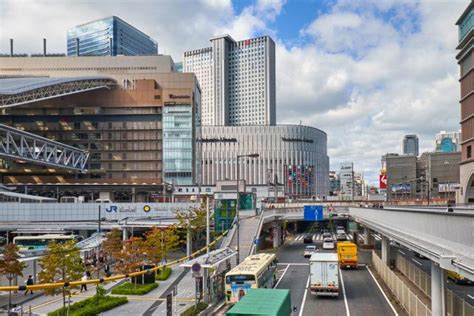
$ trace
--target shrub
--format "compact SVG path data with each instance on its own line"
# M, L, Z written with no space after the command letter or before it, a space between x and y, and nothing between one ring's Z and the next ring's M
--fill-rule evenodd
M127 282L123 284L112 289L112 294L131 295L143 295L149 292L158 287L158 283L138 284L134 284L130 282Z
M168 267L163 268L165 269L160 269L159 272L156 277L156 280L162 281L167 280L172 272L172 269Z
M93 316L116 307L124 304L128 302L128 299L125 297L109 296L103 296L98 299L94 294L94 296L84 300L75 303L70 306L69 311L69 316ZM61 308L52 312L48 313L48 316L63 316L67 315L67 307L65 308Z
M208 307L209 306L205 303L201 302L197 304L197 306L196 310L194 305L187 309L182 313L181 312L181 316L193 316L197 315Z

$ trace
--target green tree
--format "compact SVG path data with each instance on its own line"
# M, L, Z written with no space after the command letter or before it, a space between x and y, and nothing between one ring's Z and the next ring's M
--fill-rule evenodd
M80 251L75 245L75 241L71 240L61 244L61 243L52 242L48 245L48 249L45 256L42 257L39 261L40 266L42 271L39 274L39 279L41 283L67 282L76 281L80 279L84 271L84 267L80 257ZM66 305L66 295L70 295L70 287L62 287L63 303L64 309ZM52 295L56 294L56 289L45 289L45 295Z
M10 287L13 279L14 278L19 276L23 277L23 271L27 265L25 263L18 260L19 256L18 253L18 249L16 245L12 243L5 246L3 257L0 261L0 275L5 275L9 282ZM9 293L8 310L10 310L11 304L11 290Z

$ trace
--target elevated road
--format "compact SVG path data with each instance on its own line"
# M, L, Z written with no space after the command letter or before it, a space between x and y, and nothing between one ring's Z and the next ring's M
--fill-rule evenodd
M404 246L415 251L436 263L443 269L455 271L474 281L474 236L472 232L474 225L474 213L466 212L448 212L440 210L387 208L383 209L359 208L350 207L349 212L350 216L361 224L374 230Z

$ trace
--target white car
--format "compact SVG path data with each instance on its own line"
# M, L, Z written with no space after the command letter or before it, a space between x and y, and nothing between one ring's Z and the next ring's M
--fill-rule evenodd
M304 255L305 259L307 257L311 257L312 254L317 252L320 250L315 246L306 246L304 251Z
M344 227L340 226L339 225L336 229L336 234L345 234L345 231Z
M328 238L326 239L324 239L323 242L322 248L325 249L335 249L335 244L333 240Z

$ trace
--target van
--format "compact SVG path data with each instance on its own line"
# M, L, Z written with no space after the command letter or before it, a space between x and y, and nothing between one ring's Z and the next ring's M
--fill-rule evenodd
M355 243L347 241L343 241L345 242L339 242L337 245L337 253L340 267L343 268L352 268L357 269L358 261L358 253L357 246Z

